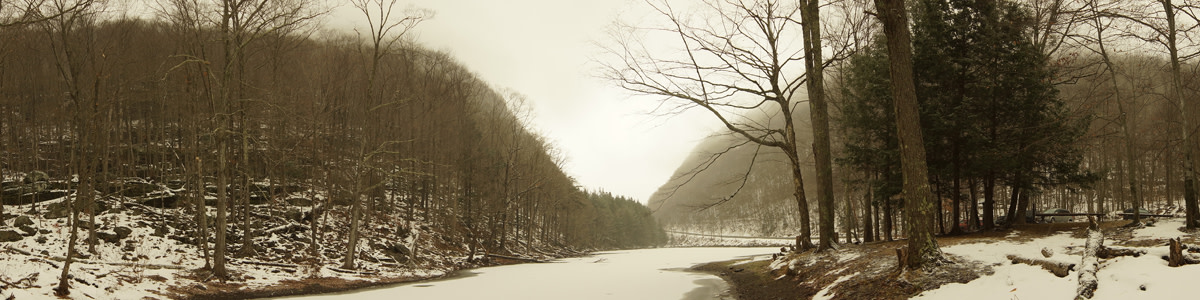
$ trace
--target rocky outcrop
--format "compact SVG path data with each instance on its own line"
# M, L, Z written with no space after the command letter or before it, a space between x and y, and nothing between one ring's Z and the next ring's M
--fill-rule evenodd
M13 230L0 230L0 242L12 242L21 240L24 236L17 232Z

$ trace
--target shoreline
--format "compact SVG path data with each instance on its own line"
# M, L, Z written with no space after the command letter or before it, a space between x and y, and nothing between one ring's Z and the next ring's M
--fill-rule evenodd
M772 260L755 261L737 264L746 261L745 257L736 259L711 262L693 266L689 270L715 275L727 282L730 288L728 293L738 300L750 300L799 299L809 299L818 292L795 282L789 278L775 279L778 273L765 271Z

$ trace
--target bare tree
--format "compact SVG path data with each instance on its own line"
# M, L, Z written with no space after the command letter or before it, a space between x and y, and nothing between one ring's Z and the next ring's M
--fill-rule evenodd
M1135 150L1135 143L1136 121L1130 117L1134 114L1126 104L1128 95L1122 96L1121 85L1118 81L1118 70L1110 55L1105 32L1112 26L1112 19L1101 18L1099 13L1101 4L1093 0L1088 3L1092 13L1091 22L1095 29L1094 52L1099 54L1104 68L1101 74L1108 73L1112 87L1111 94L1112 100L1117 104L1118 114L1116 121L1120 125L1124 140L1124 148L1126 164L1130 174L1125 177L1128 181L1128 187L1133 205L1133 217L1135 226L1140 224L1140 209L1142 205L1142 190L1139 185L1141 164L1138 159Z
M793 98L806 83L805 70L817 71L821 63L814 63L811 68L801 69L791 63L805 60L806 49L814 49L809 56L819 60L819 43L796 47L786 39L796 36L818 36L820 31L804 31L797 20L802 18L807 5L787 5L774 1L758 1L751 3L733 0L713 1L703 3L714 16L689 15L676 10L667 2L647 2L666 22L662 27L644 32L663 35L655 37L677 41L679 55L652 53L652 48L661 46L632 38L636 33L618 38L617 45L605 50L614 57L614 62L605 62L605 76L625 89L639 94L661 97L659 113L674 114L691 109L699 109L707 112L734 134L755 145L777 148L785 154L791 167L795 199L799 209L801 230L797 240L797 248L812 249L808 203L802 176L802 159L796 134L795 111L800 102ZM762 112L772 119L765 122L746 119L747 114ZM822 230L822 243L830 243L832 224L830 219L829 230ZM714 205L730 201L741 189L717 200ZM782 127L777 123L775 118L782 118ZM832 206L827 217L832 219Z
M1194 118L1195 102L1183 96L1183 83L1181 65L1184 60L1200 55L1200 52L1187 52L1188 41L1192 40L1191 34L1200 20L1196 15L1197 5L1186 0L1179 4L1172 0L1154 0L1149 2L1143 1L1124 3L1118 6L1106 6L1095 11L1096 17L1116 19L1128 24L1124 32L1137 40L1160 46L1167 51L1169 67L1169 83L1167 99L1177 104L1178 116L1181 128L1182 142L1178 144L1185 157L1183 161L1184 173L1184 194L1187 218L1186 227L1192 230L1200 225L1200 205L1197 205L1198 199L1196 167L1197 149L1194 133L1196 122ZM1180 19L1185 20L1191 26L1180 24Z
M211 117L217 157L216 183L217 187L216 243L213 255L213 274L219 278L227 278L226 261L226 223L229 178L234 172L229 165L229 152L235 132L232 128L235 114L244 113L245 103L255 100L245 98L248 81L245 75L245 70L248 46L261 37L278 34L292 28L304 25L325 12L308 0L289 0L281 1L259 0L220 0L219 4L205 0L171 0L161 4L161 11L178 24L195 27L197 34L193 37L192 48L180 56L185 59L173 70L193 63L201 68L205 78L204 82L210 105L214 110ZM220 46L219 58L209 54L205 47L205 41L199 31L210 26L215 29ZM243 239L244 244L250 244L251 235L247 234ZM244 138L247 132L243 121L241 134ZM241 144L244 153L247 146L244 139ZM242 156L243 166L248 157Z
M397 0L355 0L351 3L361 12L367 21L369 32L369 55L364 55L369 61L366 67L366 84L364 92L369 107L364 113L377 114L379 109L400 104L404 99L395 92L380 90L376 79L382 67L382 59L398 49L399 44L409 31L433 15L427 10L406 10L403 15L394 15L397 11ZM379 169L370 165L378 156L399 154L393 149L398 145L405 142L400 140L371 141L365 138L360 143L360 150L356 158L359 166L354 172L354 188L351 194L351 225L347 248L342 267L348 269L355 268L354 260L359 237L359 226L361 210L360 197L367 192L377 188L385 182L369 183L367 179L368 169Z
M77 255L75 247L79 228L79 212L86 209L94 220L94 163L94 126L95 112L99 104L96 91L87 87L98 87L101 74L89 74L97 71L92 53L95 16L94 5L98 4L91 0L53 0L44 7L37 7L38 11L45 11L54 16L41 23L47 35L54 59L57 72L65 84L65 88L72 111L72 124L75 141L71 157L80 183L74 196L67 200L70 228L71 232L68 241L67 252L59 283L55 290L56 295L65 296L70 294L69 283L69 272L73 256ZM91 236L95 237L94 226L90 226ZM94 254L94 240L91 246Z

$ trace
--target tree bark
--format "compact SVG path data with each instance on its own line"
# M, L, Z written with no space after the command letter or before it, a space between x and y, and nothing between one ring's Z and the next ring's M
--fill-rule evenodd
M903 193L906 200L906 228L908 235L908 253L905 267L909 269L920 269L940 264L945 261L933 234L932 213L935 207L929 185L923 136L921 131L920 118L913 77L911 41L904 0L875 0L877 10L884 28L889 56L891 87L897 124L903 177Z
M805 62L813 137L813 149L816 170L819 225L819 239L817 251L831 250L835 242L835 231L832 165L828 105L824 96L822 46L820 22L819 4L817 0L802 0L802 24L804 37Z
M216 201L217 211L214 230L216 235L213 256L213 275L224 280L227 276L227 271L225 266L226 260L226 226L227 200L228 194L227 187L228 183L227 156L227 145L223 134L218 134L218 152L217 197ZM223 125L219 125L219 130L223 132L225 128ZM224 120L217 120L223 124Z

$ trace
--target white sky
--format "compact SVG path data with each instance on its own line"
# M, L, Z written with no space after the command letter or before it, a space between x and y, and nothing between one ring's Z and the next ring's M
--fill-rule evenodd
M598 71L591 59L600 53L594 43L604 41L611 24L622 18L636 21L646 14L645 3L636 0L399 0L407 5L433 10L437 16L416 28L416 39L427 47L448 52L483 79L497 88L508 88L526 95L533 106L535 130L549 137L567 155L566 172L587 189L600 189L645 202L660 185L666 182L697 142L719 127L700 111L671 118L655 118L645 114L657 104L656 99L634 98L611 83L595 77ZM361 20L362 15L348 6L336 8L329 23L333 26Z

